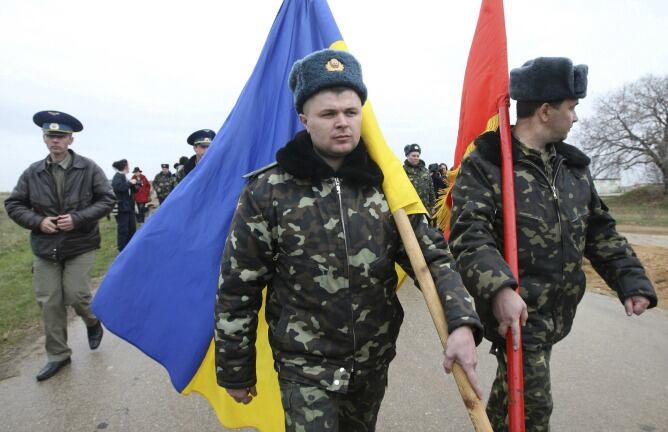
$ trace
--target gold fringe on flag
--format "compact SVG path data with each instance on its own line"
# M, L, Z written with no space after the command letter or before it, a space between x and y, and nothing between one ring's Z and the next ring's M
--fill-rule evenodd
M442 190L439 194L433 216L437 224L448 238L450 231L451 209L452 203L451 196L451 192L454 186L461 164L448 171L447 176L448 185L446 189ZM488 120L485 130L479 135L492 131L496 131L499 126L499 116L496 114ZM475 148L475 144L473 140L467 147L462 159L462 162Z

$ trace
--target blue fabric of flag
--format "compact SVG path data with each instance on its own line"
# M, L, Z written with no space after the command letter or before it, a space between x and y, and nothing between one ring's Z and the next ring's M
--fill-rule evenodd
M92 309L109 330L137 347L166 368L175 388L180 392L186 387L202 362L213 336L214 307L220 262L226 238L239 195L246 182L242 175L273 162L276 153L301 127L287 83L292 64L311 52L329 47L342 38L325 0L286 0L281 6L256 66L233 109L216 136L205 157L147 221L113 263L95 296Z

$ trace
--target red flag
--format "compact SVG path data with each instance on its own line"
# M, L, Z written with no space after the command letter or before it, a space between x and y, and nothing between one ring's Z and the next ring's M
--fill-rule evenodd
M503 0L483 0L476 29L469 54L463 86L458 137L453 166L448 175L449 186L439 201L436 212L437 221L445 234L449 237L452 201L451 191L455 183L462 159L475 148L473 141L483 133L501 128L502 187L504 218L504 256L519 284L515 218L514 180L508 107L508 76L507 47L503 6ZM525 431L523 389L522 349L514 351L512 347L512 337L509 329L507 336L509 432L521 432Z
M483 0L476 29L470 51L463 84L458 137L453 166L448 174L449 187L439 201L436 213L438 223L446 234L449 234L451 201L450 191L455 182L460 163L465 154L473 150L473 141L484 132L498 128L498 106L508 98L508 71L505 23L502 0Z

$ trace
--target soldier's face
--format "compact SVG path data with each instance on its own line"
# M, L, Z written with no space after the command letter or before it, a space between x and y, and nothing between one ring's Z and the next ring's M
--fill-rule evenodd
M54 160L61 160L66 154L69 146L73 142L73 138L72 134L44 134L43 139L49 150L50 154Z
M420 157L420 153L418 152L412 152L407 155L407 159L410 164L414 166L418 166L419 165Z
M361 133L362 113L362 105L359 96L353 90L347 89L341 92L326 90L320 92L308 99L304 106L304 113L299 116L305 128L310 135L316 152L327 158L342 158L354 150L359 142Z
M163 174L167 174L169 173L169 169L167 168L162 168L162 172Z
M205 155L207 151L209 146L207 145L197 145L193 147L198 159L200 159Z
M574 123L578 121L578 118L574 108L578 105L578 99L566 99L561 104L557 110L548 105L548 118L547 125L551 133L550 142L556 142L565 140Z

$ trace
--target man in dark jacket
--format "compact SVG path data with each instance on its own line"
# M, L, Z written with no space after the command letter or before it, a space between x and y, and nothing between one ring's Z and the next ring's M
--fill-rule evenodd
M476 149L463 161L453 189L453 207L450 246L465 284L476 300L476 308L485 326L485 337L492 341L498 367L487 408L488 415L495 430L506 430L507 424L506 358L503 338L510 328L514 347L518 346L518 335L522 332L526 431L548 431L552 406L549 366L552 345L564 338L571 329L577 306L585 291L585 277L582 270L583 257L588 258L595 269L619 296L627 315L640 314L657 303L656 294L640 262L624 237L616 233L614 220L597 194L588 166L590 159L576 148L563 142L577 117L574 111L579 99L586 96L587 65L573 65L568 58L536 58L510 73L510 96L517 101L517 125L512 129L520 294L513 290L519 285L502 257L503 233L499 144L499 131L485 133L475 141Z
M226 244L217 299L215 329L217 382L239 403L249 403L256 394L255 351L257 316L262 300L261 290L267 285L266 318L286 416L286 431L302 430L307 425L314 430L352 431L373 430L386 385L388 365L395 355L395 343L404 314L396 294L396 261L412 276L412 271L382 189L383 173L370 157L360 136L362 105L367 96L359 65L350 53L325 49L312 54L294 64L289 80L299 116L306 130L299 133L277 153L277 163L252 175L241 196ZM443 366L449 371L455 360L462 365L477 390L475 342L480 323L459 275L451 269L452 259L442 236L428 225L424 215L414 215L412 223L446 311L450 333Z
M100 241L98 220L111 212L114 205L114 196L104 172L91 160L74 153L69 147L73 141L72 133L81 131L83 127L77 119L67 114L53 111L42 111L33 116L33 121L42 128L44 141L49 151L47 158L34 163L25 170L11 194L5 201L5 208L10 218L23 227L31 230L31 245L34 256L33 265L33 276L37 302L41 309L46 337L45 344L48 360L47 365L37 374L37 380L42 381L52 377L64 366L70 363L71 350L67 345L67 315L66 306L71 306L84 321L88 329L88 341L91 349L96 349L102 340L103 328L90 309L91 293L90 273Z

